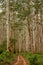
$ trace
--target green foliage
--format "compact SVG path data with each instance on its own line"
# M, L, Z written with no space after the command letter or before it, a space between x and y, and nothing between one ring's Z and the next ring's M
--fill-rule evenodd
M26 53L22 53L23 57L27 59L28 63L30 63L30 65L43 65L43 53L38 53L34 54L25 52Z
M18 13L17 16L20 20L25 20L28 15L30 15L31 11L31 9L30 0L19 0L15 2L15 11Z
M7 43L6 39L6 37L0 45L0 54L4 51L6 51L6 45L7 47L6 41Z
M15 44L17 40L15 38L11 38L10 41L10 45L11 43Z
M15 29L22 30L23 26L24 26L23 22L15 22L14 25Z
M30 65L38 65L37 58L35 55L34 57L30 59Z
M17 56L17 54L14 54L6 51L1 54L0 55L0 65L9 65L13 63L13 60L14 62Z
M1 45L0 46L0 53L1 53L6 50L6 44L5 43Z

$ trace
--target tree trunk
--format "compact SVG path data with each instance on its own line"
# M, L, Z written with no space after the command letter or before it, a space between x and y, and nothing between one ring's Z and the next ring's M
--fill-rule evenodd
M27 19L28 29L29 37L28 41L29 40L28 44L29 48L29 51L31 51L31 41L32 43L31 39L31 35L30 24L30 20L29 19L30 17L28 15Z
M9 25L10 19L10 14L9 5L9 1L11 0L6 0L6 17L7 21L6 19L7 31L7 51L9 51L9 47L10 39L10 29Z
M43 29L42 18L42 7L40 10L40 25L41 29L40 34L40 51L42 51L43 53Z

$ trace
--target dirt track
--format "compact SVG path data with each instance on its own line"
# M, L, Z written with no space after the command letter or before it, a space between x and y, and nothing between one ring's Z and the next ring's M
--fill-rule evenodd
M17 57L17 61L11 65L27 65L27 63L25 59L20 55Z

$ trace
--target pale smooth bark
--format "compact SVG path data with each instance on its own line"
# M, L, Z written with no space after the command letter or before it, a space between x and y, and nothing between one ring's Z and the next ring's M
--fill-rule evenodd
M28 28L26 26L26 50L28 53L29 49L29 39Z
M10 39L10 28L9 24L10 20L10 14L9 5L9 1L11 0L6 0L6 20L7 18L6 22L7 28L6 28L7 30L6 34L7 32L7 51L9 51L9 47Z

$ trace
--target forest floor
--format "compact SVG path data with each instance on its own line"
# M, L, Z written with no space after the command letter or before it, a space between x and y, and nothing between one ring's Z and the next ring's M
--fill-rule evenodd
M16 62L15 62L11 65L27 65L27 63L25 59L22 57L24 56L18 55Z

